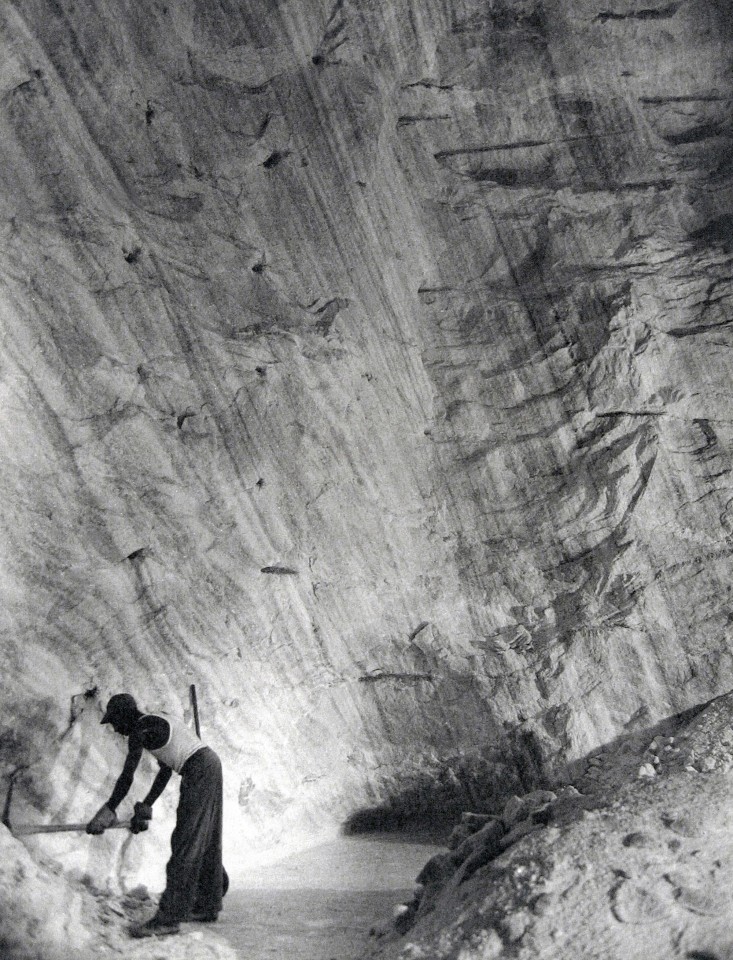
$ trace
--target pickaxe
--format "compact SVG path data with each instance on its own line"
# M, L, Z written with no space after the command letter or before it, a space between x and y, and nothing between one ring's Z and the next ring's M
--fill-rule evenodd
M17 836L46 833L75 832L85 832L87 823L38 825L28 824L15 826L11 825L9 814L14 784L14 777L21 770L17 770L11 778L2 816L1 821L4 826L8 828L13 835ZM190 696L194 719L196 734L201 737L199 715L195 684L190 684ZM117 823L106 829L129 829L132 821L126 820Z
M14 826L7 822L3 821L5 826L9 829L14 836L18 836L45 833L76 832L85 832L87 825L86 823L62 824L27 824ZM117 823L106 829L129 829L131 822L130 820L125 820Z
M15 836L45 833L74 832L85 832L87 823L61 824L38 824L12 825L9 816L15 777L11 777L8 791L1 820L2 824ZM131 820L125 820L117 823L106 829L115 829L130 828Z

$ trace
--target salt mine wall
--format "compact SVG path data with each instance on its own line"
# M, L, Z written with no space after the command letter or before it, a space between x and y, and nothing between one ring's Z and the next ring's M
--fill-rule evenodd
M105 800L124 757L124 741L97 724L108 695L127 689L147 708L170 707L189 718L188 687L196 683L205 737L224 759L230 858L245 857L382 805L418 812L486 804L510 784L530 785L622 731L686 708L733 687L730 607L733 537L733 359L731 334L733 219L731 24L724 0L547 0L150 0L8 0L0 10L1 353L2 675L0 754L4 784L14 781L13 817L28 820L83 820ZM118 837L61 846L67 861L85 870L93 843L112 852L106 870L137 877L149 863L139 845Z

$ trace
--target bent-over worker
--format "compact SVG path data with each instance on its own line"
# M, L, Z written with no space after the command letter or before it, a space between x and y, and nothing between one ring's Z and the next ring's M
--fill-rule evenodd
M130 828L135 833L146 830L152 815L152 807L167 785L174 771L182 776L175 828L171 838L171 855L166 867L166 887L160 899L156 914L146 923L132 927L130 931L135 938L178 933L180 921L214 922L221 908L226 875L222 865L222 767L218 755L201 741L184 723L162 712L143 715L132 695L121 693L111 697L101 723L111 725L115 732L128 737L128 751L124 766L109 799L87 825L87 833L100 834L117 822L116 809L129 791L143 750L148 750L158 761L160 768L145 798L136 804Z

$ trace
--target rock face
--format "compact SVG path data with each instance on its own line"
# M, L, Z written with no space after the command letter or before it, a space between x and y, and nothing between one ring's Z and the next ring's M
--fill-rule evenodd
M303 832L331 828L358 809L385 804L399 812L487 805L497 793L530 787L627 727L656 720L733 686L729 615L733 526L730 320L733 229L730 22L725 2L470 0L159 2L12 0L1 9L0 136L2 287L2 696L0 754L21 817L77 819L103 802L124 754L96 723L108 694L127 688L146 706L186 710L188 684L197 684L205 735L223 756L234 857ZM133 845L114 862L117 876L137 876L149 859Z

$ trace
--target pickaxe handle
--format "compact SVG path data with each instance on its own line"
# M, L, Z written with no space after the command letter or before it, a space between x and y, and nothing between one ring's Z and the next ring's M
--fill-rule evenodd
M12 825L10 828L12 834L16 836L45 833L74 832L86 832L87 823L76 823L74 824L27 825ZM115 823L115 824L105 829L128 829L131 823L130 819Z

